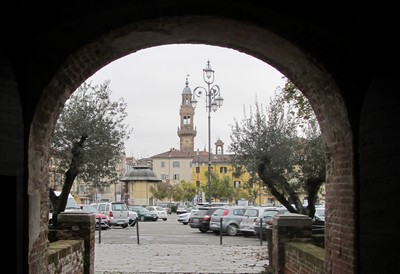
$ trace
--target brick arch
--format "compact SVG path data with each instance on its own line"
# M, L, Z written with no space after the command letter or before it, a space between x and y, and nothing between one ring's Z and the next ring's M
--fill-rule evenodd
M117 59L142 49L160 45L187 43L214 45L238 50L261 60L274 67L296 84L309 99L319 121L322 133L326 141L327 165L326 196L326 268L327 274L344 266L348 274L354 272L355 251L354 242L354 202L353 191L346 191L354 188L353 175L353 157L352 136L346 110L340 93L334 81L321 65L310 59L300 50L286 40L256 25L217 17L187 17L183 16L138 22L128 25L105 34L96 40L83 44L81 48L68 57L46 87L37 105L32 124L29 140L29 195L38 199L30 199L30 208L46 208L46 168L47 150L52 131L65 102L73 91L83 82L98 70ZM44 229L47 225L42 217L41 224L34 225L30 232L31 240L30 245L31 249L42 244L46 237ZM331 238L340 238L340 242L331 245Z

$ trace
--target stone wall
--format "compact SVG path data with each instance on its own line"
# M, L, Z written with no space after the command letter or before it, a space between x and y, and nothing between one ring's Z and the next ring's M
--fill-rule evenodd
M50 244L56 244L62 240L70 241L73 240L77 240L82 241L82 253L83 271L77 273L91 274L94 273L94 259L95 237L95 216L93 213L73 212L62 212L58 217L58 224L56 234L56 238L59 240ZM70 260L71 268L73 268L75 264L74 260ZM64 250L64 257L66 257L68 250ZM50 273L55 273L53 272L47 272Z
M325 264L324 255L325 252L323 248L318 247L311 243L292 242L285 245L285 255L284 274L317 274L324 273L324 262Z
M84 273L84 240L60 240L50 243L48 247L48 273L68 274L73 273Z

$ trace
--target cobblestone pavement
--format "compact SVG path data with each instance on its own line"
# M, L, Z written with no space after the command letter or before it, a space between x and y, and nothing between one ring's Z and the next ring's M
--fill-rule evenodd
M95 249L95 274L120 274L143 273L165 273L163 274L175 273L265 273L268 262L268 251L266 246L242 246L220 245L200 245L164 244L96 244Z

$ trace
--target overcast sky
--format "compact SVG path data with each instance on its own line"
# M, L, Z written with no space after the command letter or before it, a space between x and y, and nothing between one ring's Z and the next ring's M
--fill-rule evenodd
M256 100L266 106L273 95L276 87L284 85L283 75L271 66L255 58L231 49L202 45L170 45L150 48L136 52L113 62L100 70L87 80L96 85L110 79L111 96L113 100L123 97L127 105L128 117L126 121L133 130L129 140L125 142L127 156L132 156L136 158L150 157L167 151L171 148L179 149L179 139L177 132L180 121L179 111L181 102L181 95L187 77L191 91L198 86L208 87L203 79L203 70L209 60L215 75L214 83L220 87L221 95L224 99L224 105L216 111L211 113L211 146L214 151L214 143L219 139L223 140L225 152L229 152L231 126L234 122L234 117L241 122L244 106L248 110L250 106L255 104ZM195 149L208 149L208 117L204 98L198 98L198 102L194 117L194 124L197 130L197 135L195 139Z

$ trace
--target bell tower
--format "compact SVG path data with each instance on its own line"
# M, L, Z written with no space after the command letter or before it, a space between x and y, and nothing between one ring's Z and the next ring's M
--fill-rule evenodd
M197 133L194 127L194 108L191 106L192 94L191 90L188 85L188 78L186 78L185 86L182 92L182 100L180 108L180 127L178 127L177 133L180 139L180 151L185 151L194 152L194 138Z

